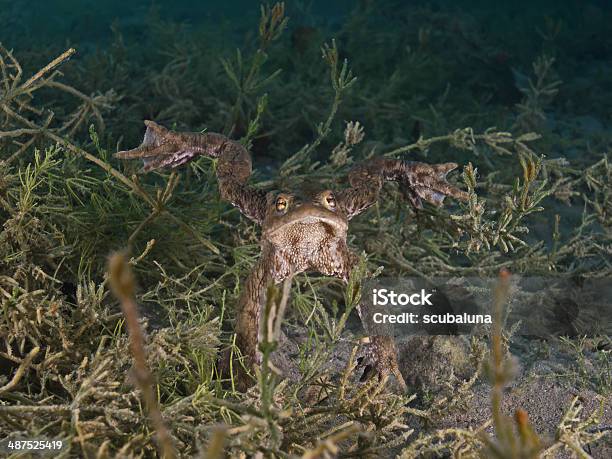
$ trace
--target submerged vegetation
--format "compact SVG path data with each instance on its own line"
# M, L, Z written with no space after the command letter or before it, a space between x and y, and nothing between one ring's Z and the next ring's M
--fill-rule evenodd
M142 28L150 47L146 52L115 23L110 46L80 57L77 49L22 52L16 43L0 44L0 297L0 438L45 438L65 440L64 457L150 457L162 451L164 456L243 457L433 457L444 454L465 457L552 457L561 452L589 458L589 444L602 444L611 428L601 422L602 408L584 414L581 397L570 397L553 439L530 423L529 406L513 407L514 420L507 418L500 398L518 371L510 355L518 345L513 330L502 331L503 307L512 303L507 273L564 276L570 280L611 276L612 167L606 156L612 137L602 131L587 137L568 117L555 123L550 120L562 83L555 66L569 55L557 45L563 26L549 18L541 30L542 50L515 80L501 84L490 64L503 52L486 43L466 15L416 8L400 16L411 31L400 39L373 30L384 15L371 2L361 2L333 38L325 28L289 23L284 3L262 7L257 35L249 34L242 49L230 50L209 31L188 30L152 9ZM470 194L468 203L410 212L397 189L389 187L380 203L353 223L350 244L366 255L345 289L337 280L310 275L297 276L287 298L287 284L269 292L265 313L264 363L256 386L243 394L218 375L217 356L233 344L232 325L241 283L255 261L258 239L251 224L219 199L214 173L215 161L202 156L183 171L139 176L134 164L120 164L111 155L119 149L139 143L145 117L179 129L220 131L250 146L255 164L280 166L278 175L255 174L254 185L266 188L317 178L334 186L354 162L374 154L427 161L452 160L465 166L457 180ZM497 319L489 338L475 337L467 343L470 372L465 377L452 374L437 392L421 386L402 396L386 389L384 381L360 382L356 371L361 341L347 325L361 294L361 280L382 265L388 276L497 276L503 269L493 302ZM545 375L589 390L601 405L610 407L610 337L572 338L547 344L535 340L531 348L561 347L581 356L566 373ZM449 414L467 410L475 389L490 380L492 401L486 421L476 425L443 426ZM280 320L289 335L298 337L283 376L278 368ZM483 76L470 75L477 62L483 63ZM306 7L295 8L296 17L308 17ZM511 72L508 64L499 63L499 73ZM611 91L600 97L609 108Z

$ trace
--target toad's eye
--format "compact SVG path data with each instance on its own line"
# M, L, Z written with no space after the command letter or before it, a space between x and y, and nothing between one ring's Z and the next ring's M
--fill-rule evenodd
M287 200L285 198L281 197L280 197L278 198L277 199L275 205L277 211L280 212L284 212L287 210L288 204Z
M324 202L327 208L334 209L336 206L336 202L335 198L331 193L324 198Z

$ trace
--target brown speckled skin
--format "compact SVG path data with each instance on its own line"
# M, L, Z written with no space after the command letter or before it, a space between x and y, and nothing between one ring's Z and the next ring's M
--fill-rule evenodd
M251 160L248 151L238 143L216 133L180 133L171 131L151 121L145 121L147 128L142 145L134 149L117 153L117 158L142 158L145 170L179 166L200 155L218 158L217 175L221 197L236 206L245 216L262 226L260 259L247 278L239 301L236 328L237 345L246 359L246 367L251 368L261 362L258 353L259 318L268 286L305 271L312 271L339 278L346 282L357 260L346 244L349 220L377 202L381 188L386 181L397 181L404 195L413 206L420 207L422 199L440 206L446 195L465 200L468 194L446 183L446 174L458 166L454 163L434 165L383 158L372 159L353 168L349 174L350 187L342 190L325 190L306 196L297 196L290 193L267 193L249 186L247 181L251 173ZM371 336L365 363L380 376L394 375L402 389L405 384L397 365L396 349L391 337ZM248 386L247 375L240 372L242 389ZM360 317L364 312L358 307ZM279 209L279 200L284 203Z

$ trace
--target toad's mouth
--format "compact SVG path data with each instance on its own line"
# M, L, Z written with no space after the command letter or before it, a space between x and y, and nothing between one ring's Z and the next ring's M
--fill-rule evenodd
M296 225L308 227L313 225L313 228L317 226L323 225L331 229L336 234L346 234L348 227L346 220L336 213L315 205L305 204L300 206L288 213L275 219L264 232L264 235L272 237L282 231L286 230L290 227Z

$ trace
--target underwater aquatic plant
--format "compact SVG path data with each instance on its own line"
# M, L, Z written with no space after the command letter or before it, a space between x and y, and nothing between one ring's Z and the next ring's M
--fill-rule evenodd
M348 326L366 272L384 264L389 275L494 275L502 266L518 273L554 273L585 278L609 276L611 173L604 138L571 138L545 129L540 140L507 122L508 107L485 102L472 88L481 77L474 63L486 61L494 51L484 45L466 15L419 7L385 21L401 21L408 34L397 44L397 36L372 30L382 11L356 12L336 35L343 53L332 41L321 60L293 52L280 34L266 46L254 89L242 94L237 122L230 121L240 93L222 65L209 65L233 52L211 34L195 34L152 14L144 28L148 52L117 24L108 50L65 61L74 52L26 51L24 41L0 52L0 215L0 439L42 436L65 439L70 457L152 457L157 450L132 370L127 331L119 305L110 294L106 271L108 253L128 246L127 258L139 285L133 298L139 303L145 349L160 410L179 455L226 455L384 457L401 453L408 457L439 453L472 456L485 452L488 411L482 423L445 425L444 420L466 408L481 386L479 377L486 357L483 340L475 339L473 375L449 377L440 393L391 394L375 379L361 385L354 377L360 346ZM449 154L466 165L463 181L471 186L469 204L448 210L427 206L415 212L402 205L400 190L390 185L370 212L355 219L349 244L368 253L344 288L331 279L300 275L293 280L291 301L281 292L271 293L264 313L268 327L263 352L269 364L263 366L256 385L245 395L231 390L216 369L218 347L233 348L232 326L240 283L256 262L258 234L219 199L208 157L193 161L184 175L158 173L139 180L131 168L113 162L110 152L135 143L144 117L160 119L178 129L194 126L233 133L258 156L264 146L272 159L286 158L286 152L298 152L281 163L278 178L264 171L252 177L256 188L265 189L316 176L323 185L334 183L358 160L381 154L394 159L445 161ZM592 411L591 394L571 401L553 440L542 437L540 453L551 457L568 448L578 455L610 433L598 410ZM278 332L283 309L287 331L301 336L295 356L298 378L287 380L277 373ZM605 394L606 380L585 372L590 360L554 380L589 377L587 386ZM259 35L245 46L241 76L246 77L263 39ZM584 152L578 162L550 155L572 147ZM609 368L609 350L597 347L598 368ZM270 7L261 19L267 25L279 7ZM355 80L341 54L347 55L360 79ZM504 351L518 344L503 332ZM508 419L513 435L520 436L516 422ZM290 27L278 14L274 24ZM279 68L292 69L268 80ZM566 211L579 209L576 219Z

